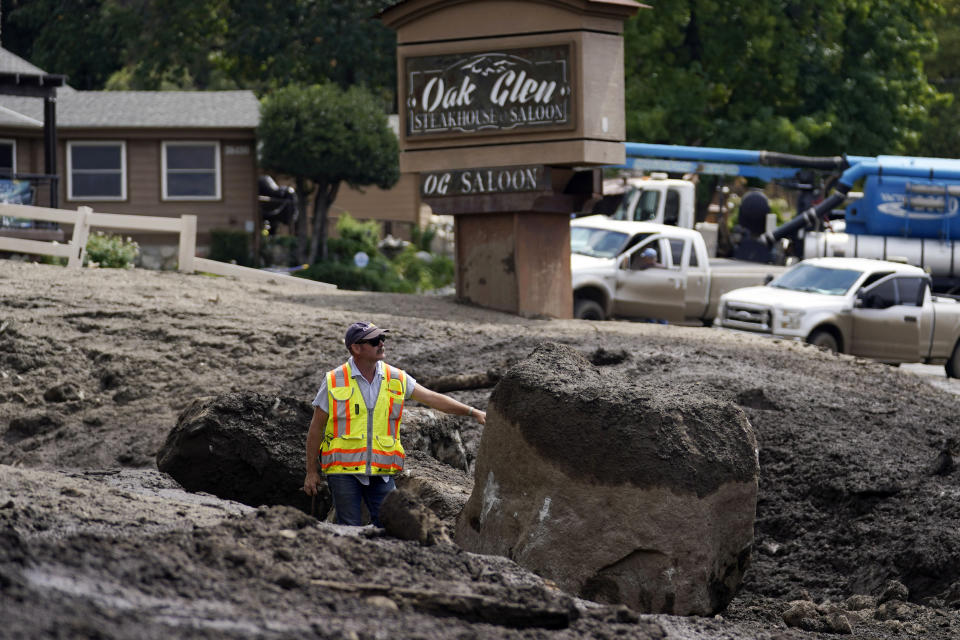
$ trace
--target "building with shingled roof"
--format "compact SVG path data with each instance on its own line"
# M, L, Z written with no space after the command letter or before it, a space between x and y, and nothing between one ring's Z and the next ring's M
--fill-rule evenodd
M79 91L65 85L56 89L56 205L68 209L86 205L100 212L178 217L187 214L198 216L198 245L208 245L211 229L233 229L254 233L258 219L256 131L259 121L259 103L253 91ZM40 98L0 94L0 175L24 176L35 182L34 205L50 206L52 198L39 177L45 173L44 134L44 100ZM46 72L0 47L0 74L18 74L42 78ZM142 244L175 244L174 238L138 237Z

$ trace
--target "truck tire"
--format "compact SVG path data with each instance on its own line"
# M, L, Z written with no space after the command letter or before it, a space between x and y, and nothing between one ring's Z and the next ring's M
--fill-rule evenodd
M950 378L960 378L960 341L956 344L950 358L945 364L946 375Z
M605 313L601 305L595 301L587 298L580 298L575 300L574 311L574 316L576 319L589 320L605 320Z
M811 333L807 340L808 343L815 346L826 349L834 353L839 352L839 346L836 337L830 332L826 330L820 329Z

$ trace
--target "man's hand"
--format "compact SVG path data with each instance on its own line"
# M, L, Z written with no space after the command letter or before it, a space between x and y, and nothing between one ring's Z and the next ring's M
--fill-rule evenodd
M319 474L315 471L308 471L305 478L303 489L306 494L310 496L315 496L318 492L318 487L320 480Z

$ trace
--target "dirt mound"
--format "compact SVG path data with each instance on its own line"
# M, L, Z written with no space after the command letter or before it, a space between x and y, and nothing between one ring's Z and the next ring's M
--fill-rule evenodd
M960 472L952 464L960 431L956 415L958 381L939 381L940 389L911 374L883 365L717 330L640 324L529 320L454 303L447 298L346 292L308 293L299 287L146 271L81 270L0 261L0 349L0 468L24 473L57 470L43 480L15 486L0 481L0 547L21 551L0 557L0 617L13 637L52 636L138 638L378 634L370 616L387 612L399 636L572 637L648 637L758 639L833 636L785 628L783 614L794 601L809 601L826 611L853 598L880 598L891 579L907 587L907 601L870 608L853 625L854 638L959 638ZM253 517L226 501L156 486L155 457L181 412L196 398L252 390L265 396L312 400L325 371L343 361L342 330L359 318L391 329L387 360L421 380L504 371L546 340L566 344L628 375L653 398L696 387L703 395L742 406L757 434L761 469L753 559L742 588L720 619L647 617L578 601L579 618L561 633L534 626L527 630L442 617L394 599L397 610L357 584L500 596L547 609L550 599L526 600L521 584L551 591L542 581L506 561L385 538L367 538L309 525L300 533L295 520ZM468 475L425 454L414 454L407 464L421 465L437 480L470 488ZM458 430L470 466L481 431L464 420ZM450 392L473 406L486 407L489 387ZM199 515L183 496L223 504ZM354 591L311 584L310 580L342 581ZM16 553L28 555L36 573L25 573ZM443 508L456 511L456 498Z

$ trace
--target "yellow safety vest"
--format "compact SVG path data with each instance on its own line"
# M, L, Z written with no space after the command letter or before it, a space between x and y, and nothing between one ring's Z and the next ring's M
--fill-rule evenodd
M406 375L402 370L383 363L383 378L373 411L368 411L358 384L352 375L348 362L326 374L329 405L329 415L320 452L322 473L329 474L391 475L402 471L405 457L399 434L407 386Z

